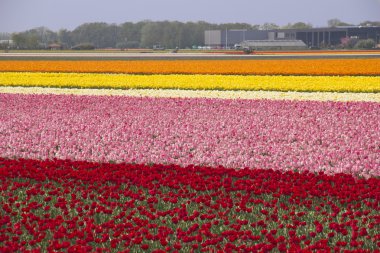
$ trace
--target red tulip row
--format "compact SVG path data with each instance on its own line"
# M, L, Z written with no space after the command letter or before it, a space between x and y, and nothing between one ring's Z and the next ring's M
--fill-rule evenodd
M103 252L117 251L136 252L147 250L154 252L213 252L288 251L353 250L367 252L379 252L380 242L380 178L361 179L344 174L328 175L321 173L281 171L254 169L233 170L222 167L213 168L190 165L184 168L176 165L149 165L96 163L65 160L42 161L21 159L15 160L0 158L0 252L28 251Z

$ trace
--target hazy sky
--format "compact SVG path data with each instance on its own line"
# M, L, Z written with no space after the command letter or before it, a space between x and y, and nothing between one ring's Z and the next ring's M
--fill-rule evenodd
M5 0L0 0L0 32L17 32L41 26L45 26L54 31L64 28L71 30L86 22L103 22L119 24L128 21L136 22L149 19L155 21L169 20L188 21L205 21L214 23L235 22L244 22L252 24L262 24L266 22L272 22L282 26L288 23L302 22L309 23L315 26L326 26L329 19L336 18L348 23L357 24L365 20L380 21L380 0L242 0L238 1L196 0L138 0L132 1L122 0Z

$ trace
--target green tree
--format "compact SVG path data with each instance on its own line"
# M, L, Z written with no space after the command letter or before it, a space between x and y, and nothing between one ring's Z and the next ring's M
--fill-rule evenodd
M225 24L220 24L218 28L219 29L225 30L226 29L230 30L235 29L242 29L253 30L257 30L261 27L258 25L253 25L246 23L223 23ZM276 24L271 24L274 25Z
M118 41L117 46L119 48L136 48L140 46L141 36L141 34L142 22L136 23L137 24L130 22L126 22L120 25L120 33L118 37Z
M163 42L166 47L169 48L183 47L186 43L183 36L184 32L184 23L176 21L172 22L167 21L159 24L163 26Z
M204 46L204 32L207 30L219 29L217 24L214 24L203 21L198 21L193 29L194 29L193 34L194 32L194 41L192 42L192 46Z
M375 41L371 39L368 39L364 40L360 40L356 43L354 47L358 49L371 49L375 47L376 45Z
M12 39L17 49L36 49L40 48L38 37L36 34L29 34L25 32L21 33L16 33L12 35Z
M284 29L308 29L313 27L312 24L309 23L307 24L303 22L297 22L293 24L289 23L285 26L281 27Z
M344 22L343 22L340 20L336 18L335 18L328 20L328 27L346 26L350 26L351 24Z
M56 33L45 27L39 27L34 29L33 29L29 32L36 34L38 38L39 42L43 48L46 48L48 45L49 44L53 42L57 42L58 37Z
M162 26L161 26L156 22L148 22L142 27L141 32L141 45L142 47L151 48L153 47L153 45L159 44L163 46L163 31Z
M66 48L71 48L73 45L71 32L65 29L62 29L58 31L58 41Z
M9 40L11 40L11 34L7 33L0 33L0 50L6 50L12 47L12 46Z
M279 26L273 23L265 23L259 27L261 28L259 29L264 30L268 30L279 29Z
M11 39L11 34L9 33L0 33L0 40L7 40Z
M361 26L380 26L380 21L364 21L359 24Z
M181 40L180 44L181 48L192 48L193 46L197 46L202 44L204 43L203 39L204 35L204 31L200 29L200 25L197 24L199 23L190 22L186 22L188 23L183 24L181 35Z
M93 44L96 48L100 48L115 47L117 43L117 40L119 31L119 27L115 24L110 25L106 23L102 22L96 22L94 23L85 23L74 29L72 33L72 39L74 44L89 43Z
M12 39L14 42L17 48L24 49L43 49L47 47L49 43L51 43L57 41L57 34L54 32L45 27L37 27L39 28L34 28L20 33L16 33L12 35Z

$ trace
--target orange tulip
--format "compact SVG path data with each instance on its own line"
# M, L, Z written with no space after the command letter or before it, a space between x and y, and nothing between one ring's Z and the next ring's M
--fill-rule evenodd
M35 72L68 72L91 73L120 73L143 74L221 74L256 75L362 75L380 75L380 59L287 59L285 60L174 60L146 60L110 61L106 60L80 61L47 61L43 60L33 61L0 61L0 71Z

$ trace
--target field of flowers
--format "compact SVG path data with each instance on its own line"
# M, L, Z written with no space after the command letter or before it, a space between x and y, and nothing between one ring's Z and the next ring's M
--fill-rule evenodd
M183 165L198 164L239 168L247 167L254 168L321 171L331 174L335 172L349 172L356 175L367 176L380 176L380 171L375 167L379 164L380 134L380 103L343 103L282 101L270 100L240 100L153 98L86 96L1 94L2 108L6 108L2 114L3 127L0 142L9 144L0 148L1 154L6 157L19 157L39 159L61 159L86 160L102 162L155 163L179 164ZM13 115L19 115L16 122ZM39 121L30 121L35 118Z
M380 59L217 60L65 61L58 60L0 61L0 252L259 252L292 252L329 251L380 252Z
M20 61L0 61L0 70L12 72L59 72L92 73L115 73L138 74L227 74L234 75L238 74L251 75L337 75L380 75L380 58L374 59L299 59L255 60L157 60L101 61L87 61L79 60L75 61L49 60L51 61L43 60L34 61L28 60Z
M312 92L320 91L343 92L369 92L376 93L380 92L380 76L279 76L243 75L179 75L175 74L169 75L139 75L117 74L72 73L10 72L3 72L0 76L0 86L50 87L71 88L91 88L134 89L164 89L219 90L253 90L276 91L303 91Z
M378 179L358 180L347 174L337 174L330 176L323 174L284 172L270 170L248 169L236 170L220 167L189 166L185 168L173 165L146 165L93 163L64 160L41 161L20 159L16 160L0 159L0 174L2 198L2 209L0 239L3 243L2 252L31 249L43 246L44 251L86 252L90 251L107 252L124 250L134 252L148 251L157 252L217 252L300 251L328 251L332 249L355 249L362 252L378 251L380 244L379 221L379 197L380 185Z
M110 96L121 96L142 97L185 98L207 98L230 99L258 99L281 100L314 101L325 101L348 102L358 101L367 102L380 102L380 93L328 92L307 92L285 91L270 91L270 92L261 90L257 91L231 90L191 90L169 89L107 89L85 88L71 88L67 89L43 87L22 87L18 86L14 87L8 86L0 86L0 93L17 94L45 94L68 95Z

